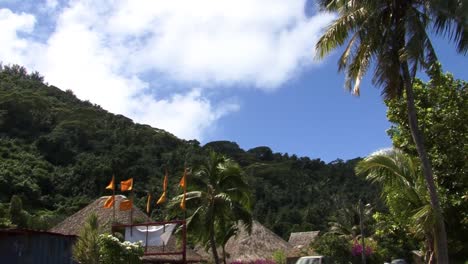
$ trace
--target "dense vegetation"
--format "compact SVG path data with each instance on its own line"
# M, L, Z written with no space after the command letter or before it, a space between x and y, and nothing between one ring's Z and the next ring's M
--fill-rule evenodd
M420 126L428 153L431 160L445 218L448 236L449 252L452 256L464 260L468 260L468 244L465 240L468 236L468 159L467 155L468 129L468 82L461 80L457 80L450 73L442 74L440 65L436 65L427 74L432 78L427 84L416 78L414 86L416 106L420 122ZM406 118L405 102L403 98L397 100L387 100L386 103L388 107L387 118L394 124L388 132L392 139L394 146L402 150L409 155L416 156L416 148L412 141Z
M315 243L315 250L321 254L334 256L335 263L344 263L344 260L357 259L348 248L354 248L363 233L366 238L366 245L372 245L371 263L381 263L395 258L404 257L411 260L411 250L420 249L426 263L435 263L436 239L434 225L434 215L430 205L428 192L425 184L415 146L411 138L411 133L408 125L405 94L400 98L385 101L388 107L387 115L392 124L388 132L392 139L395 148L379 151L360 161L355 170L371 181L382 186L382 192L387 209L382 211L371 208L363 217L365 223L361 232L358 209L354 208L345 208L340 212L345 216L337 218L328 231ZM451 263L465 263L468 257L468 245L465 240L468 235L468 203L466 203L468 186L468 162L466 149L468 136L468 82L454 79L451 74L442 74L440 65L436 64L427 74L432 78L427 84L416 78L414 86L415 103L420 121L420 129L423 133L426 147L434 168L436 184L448 230L449 255Z
M105 188L113 173L118 181L134 176L137 203L143 209L148 190L156 197L161 193L164 170L167 168L170 174L168 196L173 197L180 193L176 185L182 175L184 164L190 167L200 164L208 155L210 149L230 157L240 164L245 173L254 198L253 213L255 218L286 239L291 231L326 230L329 220L336 218L337 210L357 204L359 198L380 208L379 189L354 174L354 167L359 159L347 161L337 160L328 164L321 160L273 152L270 148L262 146L245 151L234 142L220 141L209 143L202 147L196 140L184 141L162 130L135 123L124 116L111 114L100 107L89 102L78 100L70 90L64 92L57 88L46 84L38 73L29 74L21 66L3 66L0 71L0 224L36 228L47 228L76 211L97 197L105 194ZM12 219L8 211L12 197L19 197L22 201L22 208L16 208L21 222ZM161 217L160 208L152 212L157 219Z
M427 186L434 223L435 257L438 263L449 263L449 250L441 198L438 192L436 179L426 147L415 101L413 88L418 70L429 71L437 64L437 54L431 40L433 35L440 35L457 45L457 53L466 55L468 51L468 32L467 28L468 14L468 1L448 0L442 1L438 0L374 1L352 1L318 0L320 10L336 13L336 18L330 23L316 44L317 58L322 58L339 47L344 46L343 52L338 61L338 70L344 72L346 77L345 87L355 95L360 95L360 84L363 77L370 70L373 74L372 83L382 89L382 95L388 100L404 98L406 103L407 124L421 164L420 164Z

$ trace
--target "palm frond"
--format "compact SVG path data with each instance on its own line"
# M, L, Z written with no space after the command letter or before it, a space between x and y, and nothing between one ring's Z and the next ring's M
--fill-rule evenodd
M452 41L456 43L458 52L466 55L468 51L468 4L466 1L452 0L432 0L428 2L428 10L433 18L435 32L440 35L447 36Z
M365 20L366 16L366 11L363 7L348 13L343 14L335 20L332 23L318 41L316 45L316 51L317 49L316 58L321 59L331 52L333 50L344 43L348 37L350 32L355 31L358 27L362 20Z

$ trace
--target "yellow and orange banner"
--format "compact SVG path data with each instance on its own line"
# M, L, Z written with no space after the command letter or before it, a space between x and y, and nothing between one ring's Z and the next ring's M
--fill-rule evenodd
M183 192L183 197L180 204L180 208L183 210L187 209L186 208L186 197L187 181L186 176L187 178L187 170L185 167L183 176L179 184L179 186L183 188L184 194Z
M113 195L108 197L104 203L104 206L102 207L106 208L110 208L114 205L115 201L115 197Z
M125 181L121 181L121 191L131 191L133 188L133 178L131 178Z
M166 194L166 192L163 192L163 193L159 199L158 200L156 204L159 205L163 204L167 199Z
M168 184L168 174L167 169L166 171L163 182L163 191L166 192Z
M184 169L184 173L182 178L179 183L179 186L185 189L186 187L186 175L187 169Z
M161 196L158 200L156 204L159 205L163 204L167 199L167 192L168 178L168 174L166 170L166 173L164 177L163 184L163 192Z
M146 211L149 216L151 205L151 195L149 192L148 195L146 207Z
M184 192L182 200L180 204L180 208L183 210L187 209L186 208L186 192L184 189Z
M125 200L122 200L119 206L119 210L122 211L131 210L133 206L132 201L127 199L123 199Z
M115 190L115 177L113 176L111 181L106 188L107 189L111 190Z

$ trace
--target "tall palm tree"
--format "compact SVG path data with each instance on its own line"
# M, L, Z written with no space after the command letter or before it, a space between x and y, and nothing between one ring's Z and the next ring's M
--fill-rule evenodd
M224 264L227 264L227 253L225 247L230 238L237 235L240 231L239 224L235 221L230 221L225 215L225 218L221 218L220 220L215 227L216 231L216 242L221 246L223 261Z
M200 243L206 247L211 249L215 263L219 264L220 260L217 250L218 243L225 244L224 239L227 243L226 235L233 235L236 233L228 227L234 224L245 225L247 230L251 230L252 223L250 191L248 186L244 179L243 173L239 165L227 158L214 152L211 152L208 159L190 176L188 185L190 190L186 195L186 204L187 210L192 213L187 219L187 227L193 237ZM176 197L169 203L169 207L176 208L182 199L182 195ZM229 234L219 234L224 231L229 232Z
M328 233L334 234L344 238L349 241L361 238L362 233L366 228L361 231L360 220L360 209L358 205L347 208L344 208L339 210L334 218L328 223L329 227ZM362 214L366 219L371 217L372 213L372 207L366 206L363 211Z
M322 10L338 13L338 17L331 23L316 45L318 59L322 58L338 47L348 42L339 60L338 67L340 71L345 71L346 77L345 87L354 94L359 95L361 79L368 70L374 61L375 66L373 83L383 88L382 94L388 99L399 97L405 92L410 130L419 156L430 197L430 202L434 213L436 224L437 258L439 263L448 263L448 254L446 233L440 204L435 185L431 166L418 124L412 87L413 81L418 70L427 70L437 61L437 57L428 34L427 30L431 29L437 34L447 36L453 41L457 43L457 51L466 55L468 48L468 2L463 0L318 0Z
M432 256L434 245L434 222L433 224L434 216L431 209L427 189L425 186L425 181L420 169L418 161L399 150L384 150L373 154L358 163L356 167L356 173L359 175L364 175L369 181L381 183L383 187L382 195L384 196L392 214L397 215L398 220L403 221L409 221L416 235L425 239L429 255ZM429 263L432 263L432 257L428 257Z

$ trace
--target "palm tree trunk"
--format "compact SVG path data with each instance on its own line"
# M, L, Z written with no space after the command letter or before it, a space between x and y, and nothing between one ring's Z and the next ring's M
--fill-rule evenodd
M435 184L432 170L424 144L422 135L419 129L415 106L412 79L409 70L408 62L402 62L404 87L406 92L408 119L410 129L419 157L421 161L423 174L425 178L430 198L430 203L434 212L435 222L434 231L435 246L435 251L438 264L449 264L446 231L442 212Z
M223 263L226 264L227 264L226 253L225 249L225 245L222 246L223 259Z
M427 236L426 234L427 251L428 251L426 255L427 255L426 262L427 260L427 264L436 264L435 261L434 257L433 259L434 251L434 241L433 236L432 234L428 234Z
M215 264L220 264L219 256L218 255L216 246L214 230L215 230L214 224L214 220L210 222L210 241L210 245L214 259Z

